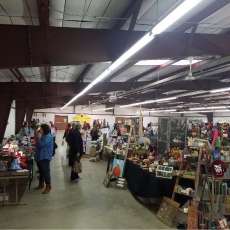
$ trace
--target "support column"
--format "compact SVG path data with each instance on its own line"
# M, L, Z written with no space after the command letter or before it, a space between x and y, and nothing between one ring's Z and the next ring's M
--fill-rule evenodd
M0 102L1 101L0 118L0 141L1 143L4 137L5 132L7 124L8 124L8 120L11 106L12 100L12 98L11 97L7 97L1 96Z
M31 122L33 114L33 108L27 108L26 111L26 120L27 122Z
M16 100L16 120L15 133L17 134L20 130L24 121L24 120L26 113L26 103L24 101L20 101Z

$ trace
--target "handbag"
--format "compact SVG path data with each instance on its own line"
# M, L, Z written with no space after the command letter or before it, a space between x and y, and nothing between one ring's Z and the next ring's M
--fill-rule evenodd
M82 171L82 165L80 161L75 161L74 163L74 167L73 168L74 172L79 173L83 172Z

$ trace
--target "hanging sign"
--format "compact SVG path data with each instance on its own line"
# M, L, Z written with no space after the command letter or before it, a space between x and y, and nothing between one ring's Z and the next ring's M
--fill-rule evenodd
M84 114L77 114L73 117L73 121L80 122L82 124L85 122L90 123L91 119L92 118L88 115Z

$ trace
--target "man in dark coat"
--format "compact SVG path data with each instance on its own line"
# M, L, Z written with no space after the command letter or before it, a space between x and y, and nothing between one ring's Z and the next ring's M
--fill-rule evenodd
M70 176L71 181L75 181L75 180L79 179L79 174L78 176L80 164L80 160L83 153L83 142L80 131L80 125L74 123L73 125L72 123L72 128L68 135L67 139L66 139L69 145L69 163L71 167L71 178Z

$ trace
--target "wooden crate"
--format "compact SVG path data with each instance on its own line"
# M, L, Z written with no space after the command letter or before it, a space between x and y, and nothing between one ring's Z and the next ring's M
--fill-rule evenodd
M176 216L178 212L178 209L180 205L179 203L173 200L166 197L163 197L160 207L157 213L157 216L162 222L171 227L173 227L175 223L174 223Z

